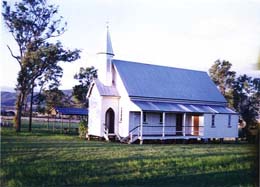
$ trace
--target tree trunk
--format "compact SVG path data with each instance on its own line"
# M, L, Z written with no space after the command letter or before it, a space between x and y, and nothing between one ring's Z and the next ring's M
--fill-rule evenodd
M31 132L32 130L32 113L33 99L34 86L32 86L31 93L30 104L29 119L29 127L28 131Z
M16 132L20 132L21 130L21 106L17 104L16 109L16 113L14 122L15 124Z
M23 103L22 98L22 93L19 93L18 98L17 96L16 107L16 113L14 121L16 130L16 132L20 132L21 130L21 115Z
M25 95L27 94L25 94L20 91L17 98L16 105L16 113L14 121L15 124L16 132L20 132L21 130L21 125L22 119L21 121L22 116L22 112L24 101L26 96Z

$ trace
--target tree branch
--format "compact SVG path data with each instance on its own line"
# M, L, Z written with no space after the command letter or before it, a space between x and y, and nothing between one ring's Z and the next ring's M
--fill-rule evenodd
M15 56L12 51L10 47L7 45L7 49L8 48L10 52L12 57L16 59L20 65L21 67L21 63L19 59L19 56Z
M55 38L60 36L64 34L67 30L65 30L56 35L51 35L46 37L41 40L44 41L45 41L51 38Z

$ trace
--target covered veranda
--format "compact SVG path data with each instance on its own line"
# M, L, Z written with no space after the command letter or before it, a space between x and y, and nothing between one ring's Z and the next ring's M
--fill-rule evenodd
M170 139L181 139L202 138L204 134L204 113L210 114L227 113L235 113L228 108L224 106L218 105L208 105L190 104L174 103L164 102L142 101L133 101L142 111L138 112L140 117L138 125L135 125L129 132L130 137L130 141L134 142L137 138L141 142L146 139L159 139L163 140ZM157 116L157 118L153 118L152 123L151 121L147 123L147 119L149 115L152 116ZM159 123L154 120L159 118ZM170 120L174 118L172 117L173 115L175 120Z

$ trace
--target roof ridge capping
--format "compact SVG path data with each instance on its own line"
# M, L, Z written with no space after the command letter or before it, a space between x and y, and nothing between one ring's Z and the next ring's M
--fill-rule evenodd
M125 63L131 63L141 65L154 66L164 68L169 68L183 70L196 72L205 73L209 74L205 71L199 70L197 70L189 69L176 67L163 65L153 64L149 63L145 63L133 61L129 61L117 59L112 59L113 64L115 61L115 63L119 62L120 64L120 62Z

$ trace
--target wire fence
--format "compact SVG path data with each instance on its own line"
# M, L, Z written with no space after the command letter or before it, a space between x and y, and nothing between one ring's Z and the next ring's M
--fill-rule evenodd
M55 133L62 133L69 134L67 133L74 134L78 134L78 132L79 124L80 120L70 119L61 119L63 120L56 118L32 118L32 131L47 131ZM1 119L0 124L2 128L14 128L14 122L13 117L5 117L1 116ZM22 120L21 129L24 130L28 129L29 127L29 118L25 117L23 117Z

